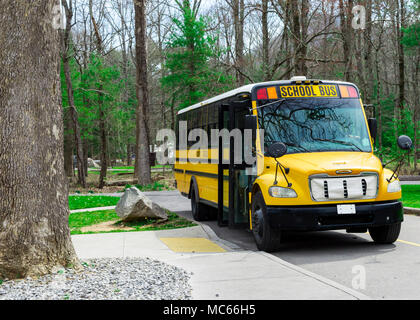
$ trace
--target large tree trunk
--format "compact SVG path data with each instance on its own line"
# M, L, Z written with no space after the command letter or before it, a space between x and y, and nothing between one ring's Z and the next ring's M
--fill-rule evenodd
M25 1L1 0L0 6L0 192L0 278L20 278L28 276L36 276L48 273L56 266L69 266L80 267L71 241L68 223L68 189L64 172L63 141L63 128L59 70L59 33L52 27L54 0L41 0Z
M138 183L143 185L151 183L151 179L149 140L147 125L147 115L149 107L148 82L147 73L146 31L145 4L146 0L134 0L135 12L135 26L136 48L136 60L137 78L136 93L138 101L138 105L136 115L136 159L135 176L138 180Z

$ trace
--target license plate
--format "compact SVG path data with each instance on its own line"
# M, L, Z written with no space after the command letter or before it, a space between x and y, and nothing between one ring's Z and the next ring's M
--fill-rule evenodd
M354 214L356 213L356 209L355 204L347 204L343 205L337 205L337 213L340 214Z

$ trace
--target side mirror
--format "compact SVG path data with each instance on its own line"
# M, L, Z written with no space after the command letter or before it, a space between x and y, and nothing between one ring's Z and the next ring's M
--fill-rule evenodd
M397 142L398 146L403 150L410 150L412 147L412 142L411 138L405 135L402 135L398 137Z
M287 153L287 147L284 143L280 142L275 142L268 147L268 155L276 159L281 157Z
M372 137L374 141L376 141L377 131L377 120L374 118L369 118L368 121L368 125L371 137Z

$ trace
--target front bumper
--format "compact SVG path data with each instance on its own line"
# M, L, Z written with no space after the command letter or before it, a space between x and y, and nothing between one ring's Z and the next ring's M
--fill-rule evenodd
M270 226L274 228L278 228L282 230L299 231L330 230L358 228L387 225L397 223L403 221L403 207L401 202L397 201L391 201L387 202L356 203L356 214L337 214L337 205L303 206L271 206L267 207L267 213Z

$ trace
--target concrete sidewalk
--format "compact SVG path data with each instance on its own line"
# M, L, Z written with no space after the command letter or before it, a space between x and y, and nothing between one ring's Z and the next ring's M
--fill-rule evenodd
M80 259L111 257L147 257L165 262L193 273L190 282L193 289L192 295L194 299L231 299L235 300L246 299L341 299L368 299L363 294L286 262L266 252L242 250L238 247L217 237L211 229L204 225L194 227L170 230L81 235L72 236L74 246Z

